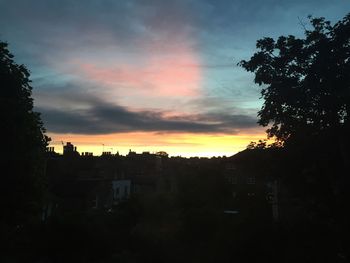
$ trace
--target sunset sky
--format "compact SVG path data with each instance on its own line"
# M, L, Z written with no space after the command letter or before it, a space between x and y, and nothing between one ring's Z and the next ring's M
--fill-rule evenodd
M292 34L302 37L303 31L300 20L307 25L307 15L322 16L334 22L340 19L350 11L350 0L228 0L224 1L194 0L167 1L163 0L117 0L103 1L83 0L77 1L59 0L0 0L0 41L7 41L17 63L25 64L31 73L35 110L41 112L45 127L57 151L62 152L61 141L74 143L80 152L91 151L98 156L103 150L125 154L131 149L138 152L147 151L167 151L170 155L193 156L229 156L245 148L249 142L265 138L264 129L257 125L257 112L262 104L259 93L259 87L253 83L253 76L236 65L238 61L249 58L254 52L256 40L265 36L275 37Z

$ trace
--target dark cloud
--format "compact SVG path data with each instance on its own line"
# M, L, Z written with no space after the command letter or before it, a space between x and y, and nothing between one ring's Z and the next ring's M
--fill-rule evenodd
M174 115L172 111L162 110L153 110L131 109L106 100L102 95L86 91L93 90L97 90L97 88L88 84L77 81L70 81L63 85L57 84L52 86L45 82L35 96L40 99L41 103L37 104L36 111L41 112L45 126L50 132L61 133L90 134L103 134L123 132L151 131L160 132L179 132L202 133L217 133L236 134L244 129L257 128L256 112L247 112L235 107L227 107L231 104L228 100L223 106L223 101L219 98L207 98L192 100L183 106L188 108L190 103L196 109L195 112L203 112L198 114Z
M166 117L167 112L155 111L132 111L120 106L100 101L97 98L89 100L90 106L85 109L64 109L41 107L37 107L36 110L42 113L42 117L48 130L57 133L94 134L103 134L123 132L153 131L162 132L179 132L202 133L221 133L234 134L243 129L257 128L256 119L248 115L232 115L225 113L212 113L192 115ZM78 102L79 105L84 102ZM91 104L92 100L95 103Z

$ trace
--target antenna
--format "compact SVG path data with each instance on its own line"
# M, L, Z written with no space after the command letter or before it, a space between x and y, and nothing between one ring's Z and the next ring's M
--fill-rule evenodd
M63 147L63 153L64 151L64 143L61 139L62 149Z

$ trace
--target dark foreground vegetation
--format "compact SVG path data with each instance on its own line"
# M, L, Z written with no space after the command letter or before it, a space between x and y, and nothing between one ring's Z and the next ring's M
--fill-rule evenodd
M256 74L255 82L263 86L262 95L265 102L259 114L261 125L269 127L268 136L275 139L276 143L269 146L264 141L250 144L248 149L231 158L199 161L178 173L176 191L155 191L131 194L129 199L107 208L83 209L59 208L53 210L49 217L42 218L41 208L58 197L49 191L49 180L44 176L46 139L39 116L32 111L32 102L27 70L13 62L6 44L0 43L1 75L1 115L4 129L9 139L7 156L2 158L0 239L1 243L1 262L349 262L350 242L348 203L349 198L350 70L350 14L334 25L322 19L310 18L311 30L306 29L305 39L298 39L294 36L280 37L277 41L267 38L257 41L258 52L248 61L242 61L241 66ZM261 178L263 187L270 182L278 183L278 193L272 193L264 187L253 192L234 189L236 183L223 167L234 167L232 175ZM273 207L278 204L278 217L273 212Z
M253 191L243 189L245 185L237 185L242 189L237 189L226 181L225 170L221 170L218 160L203 160L200 166L187 166L187 172L178 176L176 192L161 192L135 193L128 199L107 209L101 208L80 209L64 206L58 201L59 207L44 221L36 220L20 226L8 226L2 230L2 239L7 250L2 254L4 262L202 262L256 262L260 261L279 262L346 262L348 243L348 220L346 210L346 201L333 192L329 180L334 171L333 164L322 164L322 170L310 170L315 164L304 163L304 156L300 156L299 164L295 163L296 158L290 159L282 149L252 149L243 152L228 160L219 160L237 164L235 172L244 176L253 173L262 178L273 177L279 179L279 213L278 220L273 219L271 202L267 198L270 193L266 188L255 188L254 196L249 196ZM223 213L228 210L240 213ZM324 182L313 177L320 176ZM233 188L237 194L233 197ZM282 171L287 166L291 169Z

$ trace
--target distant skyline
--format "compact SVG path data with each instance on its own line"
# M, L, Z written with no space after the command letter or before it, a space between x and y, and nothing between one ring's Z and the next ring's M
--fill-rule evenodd
M141 1L86 1L0 0L0 40L8 42L10 51L14 54L16 62L27 66L31 73L35 110L41 112L44 124L52 141L51 146L62 152L61 141L71 141L81 152L90 151L97 155L104 150L125 154L131 149L138 152L147 151L166 151L172 156L229 156L245 148L249 142L265 138L265 128L257 126L257 112L263 103L260 99L260 88L253 83L253 76L236 65L240 60L249 58L255 51L256 40L266 36L275 38L281 35L303 35L302 21L308 27L307 15L322 16L335 23L350 12L350 0L327 0L296 1L274 0L244 0L218 1L190 0L168 1L161 0Z

